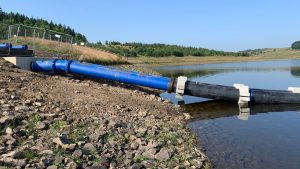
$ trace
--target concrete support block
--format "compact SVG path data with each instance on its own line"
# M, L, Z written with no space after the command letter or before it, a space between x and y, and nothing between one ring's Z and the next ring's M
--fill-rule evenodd
M45 58L35 57L3 57L6 61L10 62L20 68L26 70L31 70L30 66L31 64L31 62L38 60L45 60Z

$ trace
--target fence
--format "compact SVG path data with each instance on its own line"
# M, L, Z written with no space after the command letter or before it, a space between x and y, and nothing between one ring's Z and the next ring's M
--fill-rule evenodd
M28 44L29 50L33 50L35 55L39 56L48 57L59 57L70 54L72 49L72 45L73 37L70 35L58 32L52 30L35 27L28 26L20 24L15 24L17 25L10 25L8 29L8 41L14 45L24 44Z
M0 22L0 43L9 43L9 25L2 22ZM2 50L1 49L0 54L6 56L4 55L9 55L10 51L10 48L7 52L7 50Z

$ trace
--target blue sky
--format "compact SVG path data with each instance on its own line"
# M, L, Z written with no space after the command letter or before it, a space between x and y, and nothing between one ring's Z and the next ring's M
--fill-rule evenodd
M274 47L288 47L293 42L300 39L300 30L299 13L300 1L292 0L105 0L28 0L24 1L20 0L0 0L0 4L4 11L8 12L12 11L21 13L26 15L45 19L71 26L76 30L86 35L89 41L96 41L115 40L123 42L165 43L199 47L230 51L235 51L247 49Z

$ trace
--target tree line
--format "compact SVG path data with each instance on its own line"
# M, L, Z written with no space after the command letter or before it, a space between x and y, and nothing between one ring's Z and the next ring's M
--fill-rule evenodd
M245 52L229 52L214 50L203 48L192 47L188 47L176 45L172 45L157 43L152 44L136 43L123 43L116 41L106 41L104 44L100 42L94 43L89 43L88 46L108 51L122 56L129 57L147 56L154 57L159 57L174 56L178 57L189 56L241 56L249 56L249 54Z
M11 25L14 24L23 24L29 26L38 27L46 29L48 29L63 33L71 35L74 39L75 42L87 42L87 38L82 34L77 32L72 28L71 28L68 26L60 24L54 23L52 22L54 21L48 21L43 19L33 18L28 17L22 14L10 12L11 13L4 12L0 6L0 22L3 22Z

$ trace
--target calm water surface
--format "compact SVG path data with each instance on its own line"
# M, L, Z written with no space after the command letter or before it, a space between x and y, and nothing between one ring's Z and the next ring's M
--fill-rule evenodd
M300 105L254 105L250 107L250 114L240 112L236 103L219 102L206 99L187 96L184 96L184 108L193 115L194 119L189 123L189 127L201 138L201 146L212 161L214 167L219 169L228 168L238 169L247 168L274 168L300 169ZM273 89L285 90L289 87L300 86L300 60L284 60L280 61L248 62L240 63L206 64L197 65L157 67L154 69L166 76L173 77L184 75L195 81L232 86L235 83L240 83L248 85L252 88ZM165 93L161 96L178 104L174 96L175 95Z

